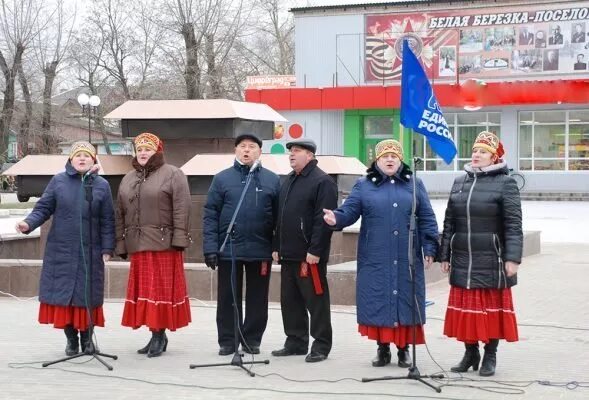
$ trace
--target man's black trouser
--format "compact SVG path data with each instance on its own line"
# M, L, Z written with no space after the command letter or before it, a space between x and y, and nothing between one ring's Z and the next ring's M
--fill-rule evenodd
M245 302L245 320L243 320L242 333L246 343L250 346L260 346L263 334L267 326L268 314L268 295L271 267L271 262L267 261L265 275L262 274L262 261L247 262L237 259L236 264L237 281L236 296L241 321L243 316L242 303L243 272L245 268L245 281L246 285ZM231 261L223 260L219 262L218 271L217 314L216 318L218 333L218 342L220 346L234 347L234 319L233 296L231 286ZM244 342L240 336L240 342Z

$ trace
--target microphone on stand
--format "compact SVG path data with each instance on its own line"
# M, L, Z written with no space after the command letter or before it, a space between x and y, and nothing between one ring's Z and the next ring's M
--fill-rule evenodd
M84 175L84 179L88 178L90 176L97 173L100 169L100 165L98 164L94 164Z
M259 169L260 163L261 165L260 159L255 160L255 161L250 168L249 172L250 174L254 172L258 167Z

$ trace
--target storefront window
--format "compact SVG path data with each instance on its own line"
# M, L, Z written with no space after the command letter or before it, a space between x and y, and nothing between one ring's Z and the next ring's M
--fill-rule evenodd
M520 169L540 171L547 170L553 171L564 170L589 170L589 111L585 110L577 111L549 111L523 112L519 113L519 145Z
M476 137L480 132L485 130L493 132L500 136L500 127L501 113L480 113L472 112L470 113L446 113L445 117L455 142L458 151L457 158L449 165L434 154L422 135L417 134L413 134L414 153L419 157L426 155L424 165L419 168L428 171L459 171L463 169L465 164L471 161L472 146Z
M384 139L391 138L393 133L393 118L390 116L366 116L363 118L364 122L364 137L367 139L377 139L381 138Z

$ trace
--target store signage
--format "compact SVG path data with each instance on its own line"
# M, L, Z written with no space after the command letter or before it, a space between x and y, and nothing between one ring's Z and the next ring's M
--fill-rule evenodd
M367 82L400 80L402 59L401 46L403 39L407 39L413 51L422 63L430 79L446 81L469 78L507 80L530 79L553 79L558 75L566 79L589 75L589 1L580 1L553 5L510 7L501 13L501 7L418 13L370 14L365 17L365 78Z

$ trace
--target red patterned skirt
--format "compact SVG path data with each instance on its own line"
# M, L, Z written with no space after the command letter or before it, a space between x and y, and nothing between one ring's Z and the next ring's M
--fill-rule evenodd
M184 267L183 252L172 250L164 251L150 251L138 252L131 255L130 268L127 293L121 325L136 329L144 325L152 331L166 329L173 331L188 325L191 321L191 312L189 300L187 293Z
M380 327L363 325L359 324L358 329L359 333L363 336L367 336L368 339L375 340L380 343L392 343L401 348L403 348L409 344L413 344L413 326L401 325L397 327ZM425 344L425 338L423 325L418 325L416 331L416 339L415 344Z
M445 335L466 343L475 343L479 341L488 343L490 339L504 339L510 342L518 341L518 333L516 317L514 310L511 292L511 288L499 289L467 289L451 286L445 319L444 330Z
M39 323L44 324L53 324L54 328L63 329L68 325L72 325L74 329L84 331L88 329L89 322L88 313L85 307L52 305L43 303L40 303L38 319ZM103 306L95 307L92 314L94 326L104 327L105 319L104 321Z

